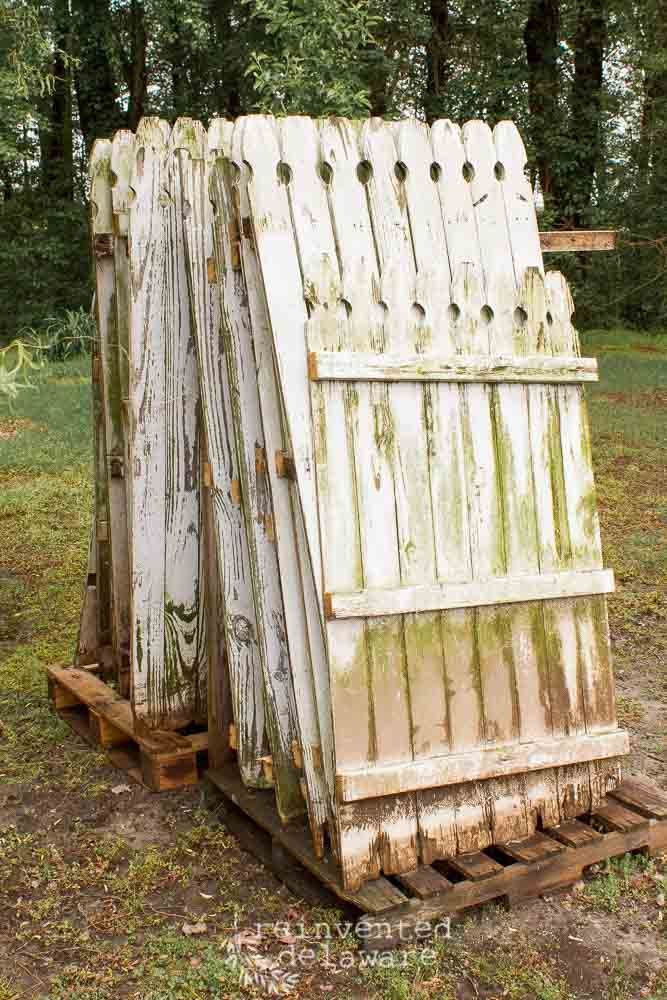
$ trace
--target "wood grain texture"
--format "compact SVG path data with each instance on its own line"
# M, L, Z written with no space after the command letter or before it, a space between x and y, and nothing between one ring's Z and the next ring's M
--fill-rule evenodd
M264 689L265 714L279 813L285 820L302 814L305 808L299 785L299 776L291 754L291 744L299 739L292 670L276 544L274 510L270 485L250 316L245 304L247 292L242 271L238 269L232 247L239 243L230 224L236 222L233 188L233 167L229 154L226 160L218 160L211 172L210 195L216 210L214 216L216 272L221 285L223 312L222 334L224 339L232 411L237 444L238 472L246 534ZM238 119L231 135L226 137L228 154L234 143L234 132L243 128L243 119Z
M175 726L206 716L206 676L204 612L201 600L203 569L200 554L198 385L186 283L182 224L169 191L173 179L168 152L170 128L159 119L144 119L138 126L134 148L131 184L134 195L130 206L129 235L131 290L130 364L132 503L132 696L134 712L152 727Z
M480 607L551 599L572 598L589 594L605 594L614 592L614 579L612 570L595 570L500 577L461 584L436 584L366 590L348 593L325 593L325 612L328 620L410 614L448 609Z
M130 361L131 281L128 245L129 209L132 195L130 181L134 159L135 134L127 130L121 130L115 134L112 141L111 162L113 224L114 237L113 241L118 368L120 387L120 411L123 441L123 477L126 513L125 519L128 551L128 570L131 562L132 488L132 469L130 449L132 429L130 399ZM130 698L131 682L130 655L131 639L131 615L130 611L130 625L119 649L119 692Z
M318 601L312 585L310 564L298 497L289 480L279 477L277 466L269 457L292 446L283 416L281 396L277 381L271 332L262 289L262 277L248 221L250 214L247 189L248 169L242 154L243 135L240 129L235 134L232 152L235 164L239 164L236 221L240 235L240 253L251 323L261 412L267 456L266 466L273 502L275 538L280 570L296 710L297 724L311 831L316 854L323 855L325 829L331 826L333 793L333 757L327 671ZM278 132L274 131L266 154L277 162L280 156Z
M343 803L474 781L544 770L550 768L621 756L629 752L629 739L624 730L611 733L554 739L536 739L532 742L476 750L465 753L431 757L425 760L393 765L375 765L371 770L339 771L336 777L337 798Z
M97 140L91 152L89 169L93 246L95 265L97 323L101 366L101 395L103 406L105 452L99 464L107 480L108 534L111 586L112 643L115 673L120 682L129 645L130 617L130 580L126 493L124 472L125 450L125 437L122 414L122 395L114 250L111 165L112 143L107 140Z
M539 233L540 244L542 252L577 252L615 250L618 245L618 230L592 230L588 231L566 230L560 231L543 231Z
M469 382L576 383L598 381L596 359L570 358L551 358L540 354L529 357L502 357L466 356L440 357L429 354L402 354L320 351L309 353L309 376L312 381L336 380L347 381L372 381L391 382L396 381L465 383Z
M181 175L181 189L190 301L197 347L198 370L210 476L208 495L211 511L211 542L217 555L218 580L221 588L219 614L223 629L226 663L217 660L215 673L229 671L231 709L236 726L237 761L245 785L260 787L266 785L260 759L269 752L265 725L263 681L245 523L242 507L232 497L232 484L238 481L237 447L222 326L218 283L209 281L208 261L213 258L213 212L209 194L210 159L222 153L225 135L231 131L231 123L218 122L209 143L201 125L187 121L181 124L182 146L177 165ZM209 693L209 725L213 750L211 757L212 767L222 762L214 751L219 742L223 749L227 742L230 719L225 700L216 696L225 678L212 677L214 688Z

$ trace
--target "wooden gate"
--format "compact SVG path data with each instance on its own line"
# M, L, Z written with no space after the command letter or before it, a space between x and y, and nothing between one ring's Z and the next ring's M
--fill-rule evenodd
M602 568L588 434L581 384L596 377L594 363L580 358L568 291L560 276L543 277L539 238L521 140L513 126L469 123L462 132L449 122L388 124L257 118L242 123L242 158L249 166L249 221L257 248L312 564L326 627L335 740L337 821L346 884L520 836L589 807L616 777L618 755L627 751L627 737L616 728L604 595L613 588L612 574Z
M307 811L315 855L335 854L346 891L382 873L403 873L434 860L520 838L595 808L618 779L628 736L617 728L605 600L614 580L602 561L583 385L598 378L594 360L581 358L569 290L561 274L544 272L523 144L513 124L394 122L252 117L211 122L143 120L138 129L96 144L90 165L101 349L95 395L98 448L96 538L98 640L109 646L140 729L180 727L207 715L214 760L236 759L245 786L274 789L278 817L289 822Z

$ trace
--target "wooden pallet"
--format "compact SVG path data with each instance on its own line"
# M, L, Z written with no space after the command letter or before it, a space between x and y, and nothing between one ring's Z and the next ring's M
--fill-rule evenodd
M199 780L198 756L205 755L208 747L208 736L206 732L187 735L169 731L150 731L140 732L133 716L130 703L96 676L94 666L84 668L47 667L50 700L55 711L78 734L92 745L104 750L112 763L130 777L154 791L162 791L197 784Z
M424 935L425 924L435 927L440 920L493 900L509 905L574 885L589 866L628 852L639 851L653 855L667 850L667 794L643 779L628 779L615 789L593 815L577 818L521 840L496 845L482 852L454 857L402 875L381 878L365 883L356 894L343 889L335 862L330 858L318 859L313 851L307 826L282 825L276 812L272 792L244 788L232 763L205 773L205 789L214 803L221 805L222 818L239 840L292 889L310 901L317 889L326 891L364 916L363 945L375 950L391 948Z

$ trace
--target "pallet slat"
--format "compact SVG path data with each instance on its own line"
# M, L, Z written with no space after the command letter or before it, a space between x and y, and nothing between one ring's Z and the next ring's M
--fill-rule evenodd
M54 708L65 722L89 743L106 751L112 763L131 777L157 792L196 784L199 779L197 755L208 749L208 733L198 733L186 736L174 731L150 730L135 722L130 703L98 678L88 669L49 667L47 673L50 697Z

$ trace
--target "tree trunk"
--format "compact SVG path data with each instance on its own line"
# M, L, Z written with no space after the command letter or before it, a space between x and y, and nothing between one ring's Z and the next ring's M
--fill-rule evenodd
M238 27L232 24L232 14L235 4L234 0L211 0L209 15L214 41L213 50L216 54L217 64L213 67L214 79L213 91L215 96L215 114L234 118L243 113L240 85L243 72L243 68L231 44ZM242 12L237 10L233 12L237 19Z
M571 136L572 148L577 151L576 160L576 170L571 172L570 189L574 227L589 225L595 177L601 154L601 124L603 67L604 51L607 37L606 16L606 0L578 0L578 14L574 45L574 76L572 88L571 121Z
M664 52L667 45L667 0L657 0L652 9L652 14L646 26L646 35L650 39L651 51L643 54L644 72L643 103L640 136L636 159L639 175L639 183L646 187L661 189L664 195L667 178L667 166L663 152L667 138L667 68L664 64Z
M427 77L424 98L424 110L429 124L443 113L443 103L446 95L449 76L448 48L450 43L449 9L448 0L430 0L431 34L426 53L427 61Z
M562 188L558 171L560 138L559 77L558 57L559 53L560 0L531 0L524 33L528 71L528 99L530 115L530 136L535 152L537 170L541 189L546 205L553 207L557 215L562 209Z
M129 95L126 127L132 131L136 130L139 120L144 116L148 85L147 64L147 36L145 22L145 13L143 0L131 0L130 9L130 55L123 62L125 80Z
M45 187L56 198L73 199L72 91L71 71L67 58L70 51L70 18L67 0L55 0L53 7L54 25L54 54L52 71L54 79L43 146L43 175Z
M78 45L77 55L78 63L75 72L75 83L81 128L88 154L95 139L109 137L123 124L123 117L118 106L116 83L110 59L108 46L111 35L111 20L108 0L71 0L73 25Z

